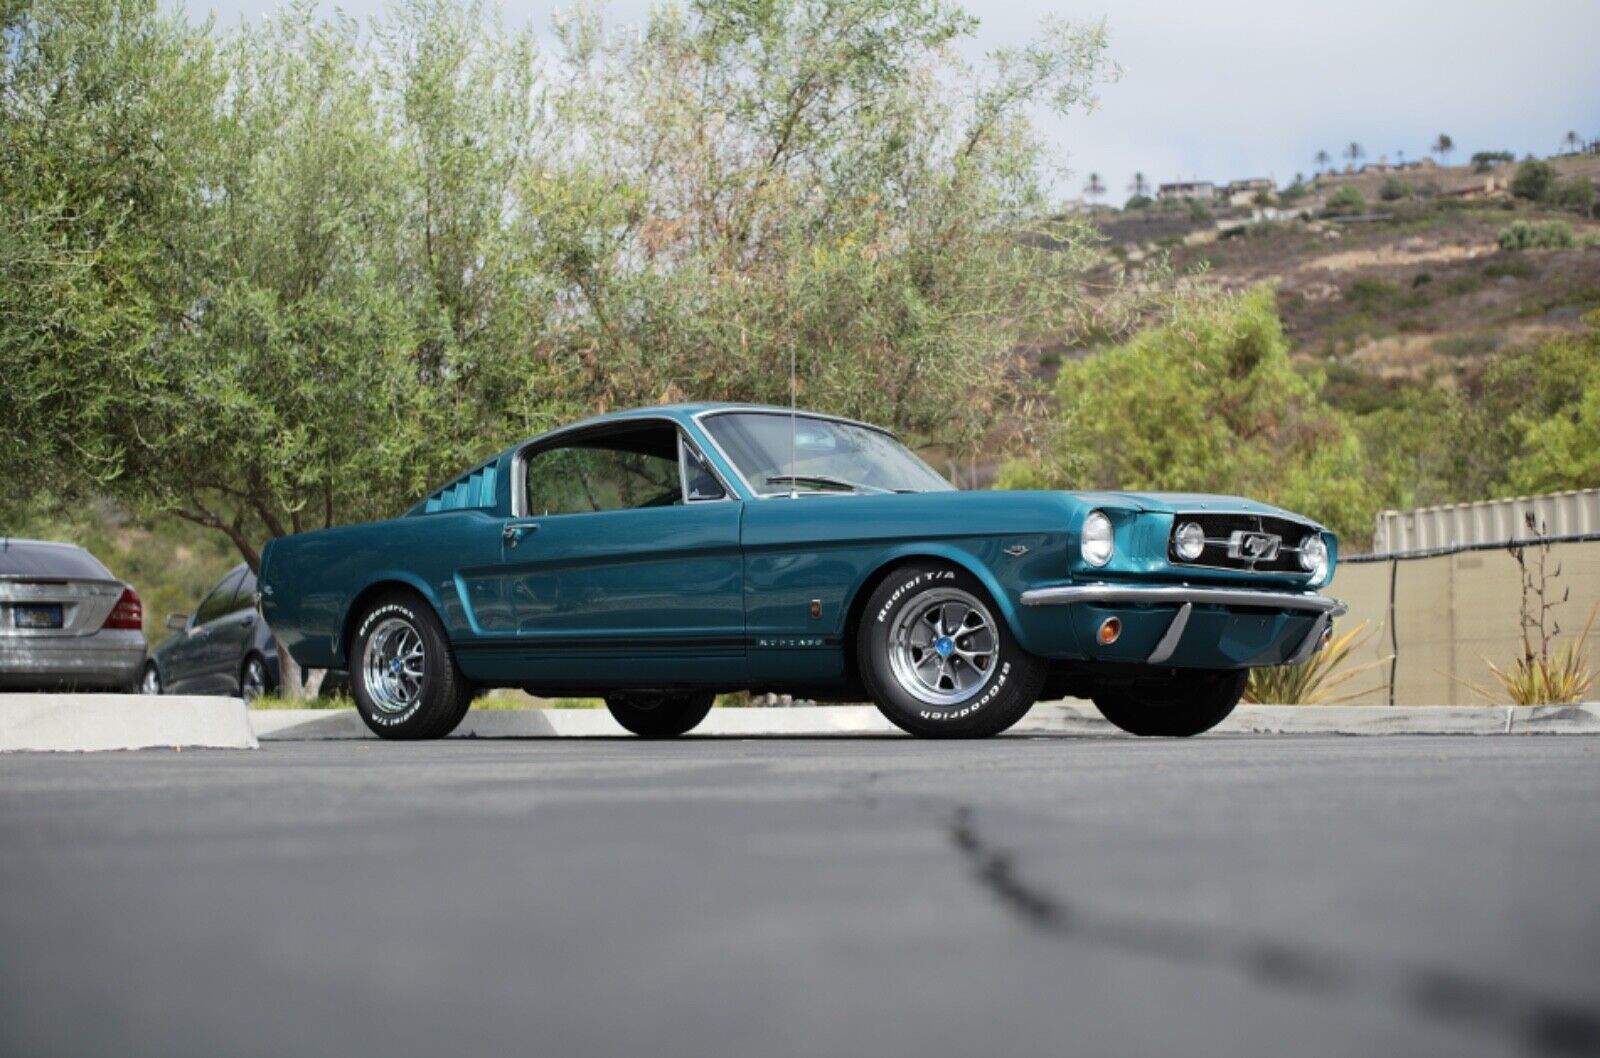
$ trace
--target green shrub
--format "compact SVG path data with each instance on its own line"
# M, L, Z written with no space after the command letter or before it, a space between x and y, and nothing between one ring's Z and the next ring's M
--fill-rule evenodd
M1380 198L1388 203L1412 198L1414 193L1410 184L1396 177L1390 176L1383 184L1380 191Z
M1434 278L1430 272L1420 272L1415 275L1412 282L1413 290L1432 283Z
M1558 175L1554 167L1545 162L1530 159L1519 166L1511 184L1511 191L1515 197L1535 202L1544 202L1550 199L1555 189Z
M1271 287L1261 286L1241 295L1198 296L1181 304L1163 325L1145 330L1127 342L1063 366L1057 383L1058 409L1036 460L1010 462L1001 469L1000 487L1108 487L1217 492L1256 496L1303 512L1357 538L1369 531L1374 506L1363 493L1362 448L1345 419L1322 400L1319 379L1307 379L1294 370Z
M1345 292L1346 299L1364 311L1370 312L1382 310L1394 304L1400 299L1401 289L1393 283L1376 277L1360 277L1353 281Z
M1489 262L1483 269L1483 276L1490 279L1498 279L1508 277L1519 279L1531 278L1534 273L1534 266L1526 260L1518 259L1502 259Z
M1557 186L1553 194L1554 203L1561 208L1585 215L1589 213L1595 201L1595 194L1593 185L1587 177L1578 176L1562 182Z
M1575 239L1572 227L1568 222L1557 220L1541 222L1531 222L1518 220L1501 230L1498 237L1499 246L1503 251L1514 252L1532 249L1561 249L1574 247Z
M1347 185L1340 188L1329 197L1324 209L1324 216L1347 216L1363 214L1366 210L1366 200L1358 188L1353 185Z
M1125 211L1134 211L1147 209L1154 204L1154 200L1148 195L1136 194L1129 198L1123 207Z

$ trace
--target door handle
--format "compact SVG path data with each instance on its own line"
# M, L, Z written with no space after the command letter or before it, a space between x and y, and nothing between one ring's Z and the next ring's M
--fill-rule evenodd
M256 619L254 614L252 613L243 619L242 623L243 627L247 629L253 627Z
M538 522L523 522L519 523L508 523L502 527L502 541L508 546L514 548L518 545L523 537L538 530Z

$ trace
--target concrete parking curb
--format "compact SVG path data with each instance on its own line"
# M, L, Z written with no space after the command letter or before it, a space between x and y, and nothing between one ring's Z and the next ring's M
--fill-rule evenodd
M1524 707L1241 706L1215 731L1220 734L1459 735L1534 734L1600 734L1600 704ZM783 736L894 735L901 733L870 706L821 706L797 708L716 709L694 730L696 735L739 737ZM473 738L601 737L626 735L604 709L531 709L470 713L452 737ZM268 710L249 713L257 737L263 741L332 740L374 738L351 709L337 710ZM1056 702L1037 705L1009 735L1071 734L1089 736L1119 735L1088 702Z
M258 745L245 704L238 698L190 696L148 696L117 694L0 694L0 751L87 752L165 747L188 748L253 749Z

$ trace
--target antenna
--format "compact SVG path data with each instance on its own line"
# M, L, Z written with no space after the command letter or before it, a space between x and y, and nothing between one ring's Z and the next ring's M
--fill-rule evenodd
M790 466L791 498L798 499L797 458L797 398L796 345L791 343L790 387L791 407L791 443Z

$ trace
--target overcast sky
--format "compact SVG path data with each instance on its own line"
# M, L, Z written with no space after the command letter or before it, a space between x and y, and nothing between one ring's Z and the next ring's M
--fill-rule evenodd
M1042 123L1070 174L1056 183L1063 197L1075 197L1090 171L1100 173L1119 203L1136 170L1155 182L1269 176L1281 183L1312 169L1319 148L1336 157L1352 139L1363 145L1369 159L1422 156L1440 131L1453 136L1459 161L1479 149L1551 154L1570 129L1587 139L1600 138L1600 0L1123 0L1095 3L968 0L967 7L983 20L974 51L1025 42L1045 15L1108 20L1111 57L1125 68L1123 80L1106 88L1095 112ZM181 0L196 18L213 11L224 26L277 9L277 0ZM530 21L542 31L565 1L504 0L507 21ZM609 17L621 23L642 21L650 0L613 0ZM338 8L360 19L382 11L386 0L342 0Z

